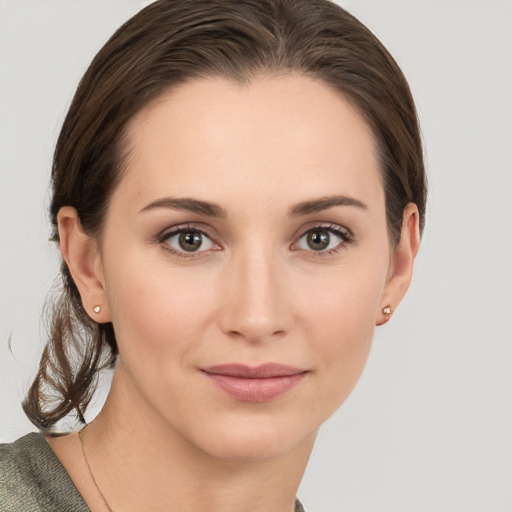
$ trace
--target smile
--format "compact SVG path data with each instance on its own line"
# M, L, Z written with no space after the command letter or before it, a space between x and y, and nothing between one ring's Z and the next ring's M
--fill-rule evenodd
M284 365L272 363L256 367L252 367L240 364L229 364L210 367L202 370L205 375L217 386L225 392L235 398L242 401L259 403L269 401L282 395L289 391L299 384L308 372L304 370Z

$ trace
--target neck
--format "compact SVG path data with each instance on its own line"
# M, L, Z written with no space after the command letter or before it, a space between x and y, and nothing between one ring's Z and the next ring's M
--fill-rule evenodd
M261 512L265 511L288 512L294 510L294 499L312 449L316 431L288 453L259 457L254 455L220 456L200 448L166 422L143 400L128 387L117 369L109 397L102 411L84 433L85 450L95 478L111 509L127 512L144 509L159 512L172 508L184 512L206 510L213 512Z

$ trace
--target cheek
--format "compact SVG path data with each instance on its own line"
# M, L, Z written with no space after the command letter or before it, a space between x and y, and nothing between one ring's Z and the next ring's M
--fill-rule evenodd
M316 328L317 333L322 333L322 337L328 345L333 342L333 346L338 346L338 341L343 340L348 344L357 343L357 339L365 339L372 333L384 286L387 266L374 264L369 266L363 265L359 268L352 266L348 266L328 276L317 278L316 283L307 283L306 288L310 292L304 297L300 307L308 316L312 330Z
M363 300L360 288L355 295L346 290L331 294L332 300L323 307L318 303L310 309L312 317L317 325L316 337L311 334L311 338L317 340L318 352L322 357L327 368L342 365L347 367L352 363L357 363L361 359L366 359L373 334L375 318L374 297L370 297L371 301Z
M308 312L308 327L307 338L313 342L312 350L316 359L317 377L321 383L324 409L329 417L343 402L356 384L365 366L370 350L375 326L376 312L380 306L380 301L386 269L383 265L378 271L370 272L352 268L350 273L341 273L336 282L329 281L324 287L323 293L313 292L301 307Z
M201 324L201 312L208 310L211 299L204 289L200 293L186 272L171 272L161 265L142 264L135 258L131 260L126 256L118 265L112 266L111 271L106 277L107 283L107 296L121 356L136 352L139 359L143 361L145 357L162 362L161 356L166 353L185 353L193 346Z

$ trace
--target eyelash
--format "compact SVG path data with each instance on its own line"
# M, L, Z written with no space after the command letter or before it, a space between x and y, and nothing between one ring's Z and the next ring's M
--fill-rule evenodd
M336 236L342 240L335 247L327 251L323 250L316 251L312 249L295 249L309 252L314 257L323 257L335 254L344 249L348 245L352 244L356 241L351 231L346 228L332 224L326 225L319 224L302 232L292 246L295 245L306 236L311 233L323 231ZM220 244L216 243L208 232L194 225L184 225L162 233L157 238L157 242L162 245L163 249L180 258L197 258L202 256L202 253L209 251L207 250L190 252L175 250L167 241L172 237L184 233L197 233L210 240L212 244L218 248L221 248Z
M306 236L311 233L323 231L336 236L340 238L341 240L336 246L329 250L315 251L311 249L303 249L308 252L309 252L312 257L326 257L337 253L344 249L349 245L354 243L355 241L354 237L351 231L346 228L336 225L331 224L325 225L319 224L308 229L302 233L294 244L296 244Z
M169 243L165 243L172 237L184 233L198 233L207 239L211 240L214 245L220 247L220 245L214 242L210 234L205 231L205 230L193 225L185 225L169 230L171 231L165 231L159 235L157 241L162 245L163 249L180 258L199 258L205 251L192 252L188 253L185 251L180 251L174 248Z

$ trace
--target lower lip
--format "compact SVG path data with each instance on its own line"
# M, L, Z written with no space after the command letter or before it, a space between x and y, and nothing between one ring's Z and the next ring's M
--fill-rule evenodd
M278 397L286 393L299 384L306 375L306 372L297 374L265 378L243 378L224 375L206 373L207 376L220 388L228 394L237 399L242 401L259 403L269 401Z

